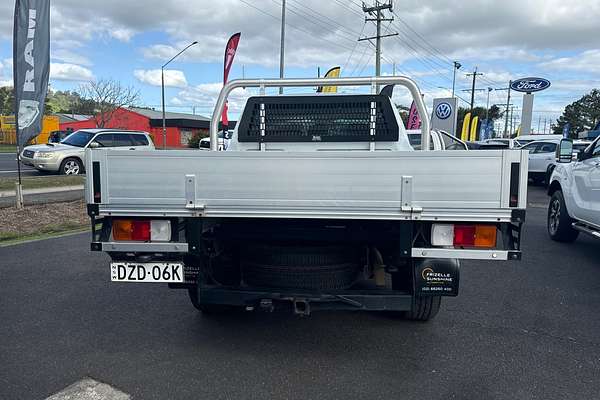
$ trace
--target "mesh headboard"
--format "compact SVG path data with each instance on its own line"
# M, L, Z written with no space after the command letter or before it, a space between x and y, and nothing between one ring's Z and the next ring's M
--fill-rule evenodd
M327 142L397 141L399 133L398 123L391 107L393 107L389 97L380 95L320 95L316 96L261 96L249 98L238 126L238 142L307 142L318 141Z

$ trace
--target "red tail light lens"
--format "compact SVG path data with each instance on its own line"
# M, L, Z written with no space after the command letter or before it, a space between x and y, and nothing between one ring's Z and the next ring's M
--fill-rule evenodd
M151 241L151 220L113 220L113 238L118 241Z
M151 237L151 225L150 221L138 221L134 220L132 223L132 231L131 240L136 241L150 241Z
M466 246L471 247L475 245L475 234L476 230L474 225L454 225L454 246Z
M454 246L463 247L492 248L496 246L497 227L493 225L454 225Z

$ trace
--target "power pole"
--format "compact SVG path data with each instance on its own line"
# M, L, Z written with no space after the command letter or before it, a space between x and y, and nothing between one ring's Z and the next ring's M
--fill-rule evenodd
M477 75L478 76L482 76L483 74L484 73L479 73L477 72L477 68L476 66L473 73L466 74L467 77L473 76L472 85L471 96L470 109L472 113L474 106L474 104L475 88Z
M360 41L376 39L376 75L378 78L381 74L381 39L387 37L399 35L396 33L381 35L381 22L389 21L392 22L395 18L384 18L382 11L386 9L392 11L392 0L388 0L385 4L380 4L379 0L375 0L375 5L371 7L367 7L363 2L363 12L372 16L374 18L365 18L365 22L372 21L376 22L377 31L376 36L360 38L357 40ZM376 91L379 92L379 83L376 86Z
M546 134L546 130L547 120L545 117L544 122L544 134Z
M490 92L494 89L490 87L488 87L487 90L487 97L486 114L486 124L489 118L489 108Z
M511 104L510 101L511 90L512 80L510 80L507 88L497 88L494 90L507 90L508 92L506 105L505 112L505 122L504 133L504 137L509 137L508 133L509 112L509 108Z
M286 4L286 0L282 0L282 6L281 29L281 33L280 37L281 41L280 46L280 79L284 79L284 55L285 33L285 16ZM279 87L279 94L283 94L283 87Z
M454 61L453 64L453 76L452 95L453 99L455 96L455 87L456 71L462 67L462 64L456 61Z
M538 135L540 133L541 121L541 114L538 119L538 126L537 131Z

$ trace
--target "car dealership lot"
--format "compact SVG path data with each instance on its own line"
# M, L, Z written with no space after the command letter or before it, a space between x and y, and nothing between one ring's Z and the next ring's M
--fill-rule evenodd
M460 296L443 300L443 311L428 325L398 320L379 314L316 313L306 319L290 315L242 314L217 318L202 317L190 304L184 291L167 291L162 285L109 283L108 256L89 252L89 235L84 234L0 248L0 339L0 399L42 399L87 376L109 384L138 399L195 398L324 398L539 399L595 398L600 390L600 270L598 241L583 236L573 244L552 243L546 234L546 197L541 187L532 187L530 193L522 261L503 264L477 261L463 262Z

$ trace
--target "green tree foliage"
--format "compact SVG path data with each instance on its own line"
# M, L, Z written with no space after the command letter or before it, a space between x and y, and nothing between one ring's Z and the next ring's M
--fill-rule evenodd
M471 110L468 108L459 107L457 118L457 126L459 130L462 126L466 114ZM492 105L489 110L489 118L495 121L503 116L503 114L498 106ZM484 120L486 117L486 107L474 107L473 112L472 119L474 116L478 116L480 121Z
M600 89L593 89L590 93L585 95L578 100L566 106L562 115L558 118L557 123L553 128L555 134L562 134L564 126L568 123L570 124L570 137L576 137L577 133L587 130L593 129L600 121Z
M56 91L48 95L48 104L51 106L54 113L67 113L74 114L91 115L95 113L95 104L93 100L85 99L78 93L74 91L70 91Z
M14 92L12 87L0 87L0 115L10 115L14 114L13 109L14 111Z

